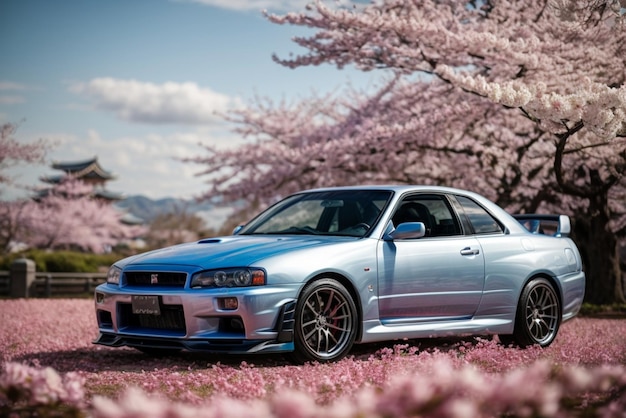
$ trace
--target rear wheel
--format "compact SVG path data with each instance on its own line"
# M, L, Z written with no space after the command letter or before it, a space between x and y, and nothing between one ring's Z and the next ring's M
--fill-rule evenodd
M515 323L514 332L512 336L500 336L501 341L506 342L514 342L523 347L534 345L538 345L545 347L551 344L554 340L558 332L561 321L561 308L558 296L552 284L546 278L535 278L528 283L523 290L518 304Z
M332 279L320 279L306 286L298 301L296 309L295 334L295 350L292 354L292 359L299 363L310 361L326 362L338 360L346 355L354 343L357 331L357 313L355 304L350 294L342 284Z

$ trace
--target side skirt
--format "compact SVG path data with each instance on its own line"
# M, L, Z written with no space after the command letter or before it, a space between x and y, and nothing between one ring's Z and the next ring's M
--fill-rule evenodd
M475 319L451 320L441 320L433 322L405 323L399 324L384 324L377 320L368 321L363 324L363 332L360 342L365 343L407 338L411 339L416 338L427 338L477 334L478 335L501 334L511 334L513 331L514 324L512 319L499 318L473 318Z

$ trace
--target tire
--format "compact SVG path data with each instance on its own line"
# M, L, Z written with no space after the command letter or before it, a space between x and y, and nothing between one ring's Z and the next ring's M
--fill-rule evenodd
M292 360L301 364L309 361L324 362L336 361L344 357L353 346L358 330L358 317L355 304L350 294L342 284L332 279L320 279L306 286L303 290L296 306L296 313L294 339L295 350L291 355Z
M514 342L523 347L538 345L542 347L548 347L554 340L558 332L561 322L562 314L560 300L554 287L546 278L534 278L523 289L517 309L513 336L500 336L501 342Z

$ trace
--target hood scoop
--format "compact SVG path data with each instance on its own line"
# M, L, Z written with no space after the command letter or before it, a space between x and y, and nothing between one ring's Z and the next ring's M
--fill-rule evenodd
M217 238L211 238L207 239L203 239L199 241L198 240L198 244L209 244L218 243L222 242L222 240Z

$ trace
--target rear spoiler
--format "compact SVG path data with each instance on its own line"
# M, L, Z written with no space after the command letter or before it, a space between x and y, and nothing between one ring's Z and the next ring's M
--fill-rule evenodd
M571 232L571 227L570 218L566 215L533 214L514 214L513 217L531 232L531 233L549 235L557 237L568 237Z

